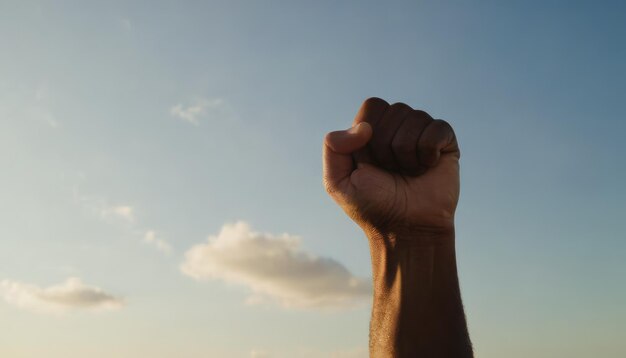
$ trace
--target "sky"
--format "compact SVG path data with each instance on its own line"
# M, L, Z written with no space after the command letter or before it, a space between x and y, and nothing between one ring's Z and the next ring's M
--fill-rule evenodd
M362 1L109 1L0 1L0 357L366 357L371 294L369 253L364 235L325 194L321 181L321 143L326 131L348 128L361 102L371 95L417 107L453 124L461 147L461 196L456 218L458 268L465 307L476 357L623 357L626 353L626 120L626 5L617 1L412 1L384 2Z

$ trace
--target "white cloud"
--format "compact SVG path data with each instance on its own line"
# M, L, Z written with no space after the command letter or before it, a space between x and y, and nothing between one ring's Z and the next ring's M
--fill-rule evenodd
M134 208L130 206L126 205L119 205L117 206L106 206L101 208L100 213L103 218L112 218L112 217L116 218L121 219L130 223L133 223L135 220Z
M126 232L135 236L139 236L146 243L152 245L158 250L164 253L168 254L172 252L172 247L166 240L159 236L155 230L142 228L137 222L134 207L129 205L110 205L103 197L81 195L77 186L73 191L75 201L86 209L93 213L95 216L99 216L105 222L116 225Z
M15 281L7 280L0 281L0 295L6 302L19 308L39 313L61 313L70 310L80 309L93 310L106 310L117 309L123 306L123 300L105 292L100 288L93 286L85 285L80 279L71 277L61 284L44 288L39 287L35 285Z
M371 296L371 282L354 276L340 263L330 258L319 257L300 249L300 238L286 234L277 236L253 232L245 221L224 225L217 236L210 236L207 243L195 245L187 251L180 271L196 280L217 279L246 286L253 292L249 302L257 302L267 299L272 299L286 307L341 307L352 306Z
M75 202L76 202L102 219L108 221L112 219L117 219L131 224L135 222L135 209L129 205L111 205L102 197L82 195L79 191L78 187L74 187L73 194Z
M149 230L145 232L144 237L144 242L154 245L158 250L162 252L167 254L171 252L172 250L170 245L164 239L157 237L157 233L153 230Z
M200 98L195 100L193 104L186 106L180 103L170 108L170 114L175 117L195 125L199 124L200 119L206 116L218 116L222 118L229 115L229 111L228 107L223 99L218 98L208 99Z

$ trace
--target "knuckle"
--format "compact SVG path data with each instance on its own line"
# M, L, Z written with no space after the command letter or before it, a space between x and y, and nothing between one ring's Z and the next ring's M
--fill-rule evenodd
M335 135L334 132L328 132L330 133L326 133L323 140L323 144L324 146L329 148L332 150L334 150L334 140L333 140Z
M442 137L446 138L447 141L450 142L454 141L456 139L456 135L452 126L446 121L441 119L437 119L436 121L437 125Z
M384 100L380 98L376 97L370 97L366 99L365 99L362 105L363 107L367 108L371 108L381 106L388 106L389 104Z
M426 112L422 110L418 109L416 109L415 111L414 109L414 113L417 118L422 118L424 119L433 120L431 116Z
M323 140L324 143L327 144L331 141L332 133L333 132L329 132L325 134Z
M450 131L453 132L453 129L451 125L446 121L442 119L438 119L434 121L438 126L438 127L443 129L444 130Z
M402 102L395 102L397 103L393 103L390 107L392 110L400 112L403 111L407 111L412 110L412 108L406 104Z

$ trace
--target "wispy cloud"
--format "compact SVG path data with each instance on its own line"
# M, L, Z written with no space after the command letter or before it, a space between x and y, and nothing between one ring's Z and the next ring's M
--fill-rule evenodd
M153 230L149 230L145 232L144 237L144 242L153 245L160 251L164 253L169 254L172 250L171 246L163 239L157 236L157 233Z
M133 206L128 204L111 204L103 197L83 195L76 186L73 193L75 202L77 203L87 210L98 216L102 219L108 221L115 221L117 220L131 224L135 222L135 210Z
M271 234L253 232L245 221L224 225L218 235L209 237L208 242L196 245L187 251L180 269L183 273L197 280L216 279L247 286L253 293L249 302L255 303L267 299L272 299L286 307L345 307L357 304L371 295L371 285L370 280L355 277L340 263L330 258L322 257L303 251L300 247L300 241L298 237L285 234L276 236Z
M222 118L229 115L229 109L224 100L220 98L215 98L209 99L203 98L199 98L188 105L184 105L180 103L175 105L170 108L170 114L182 120L195 125L199 125L201 119L207 117L218 117Z
M0 295L6 302L19 308L38 313L60 313L72 310L82 309L95 311L116 309L121 308L124 304L122 299L105 292L101 289L97 287L84 284L80 279L71 277L61 284L43 288L39 287L35 285L9 280L0 281Z
M158 236L156 231L152 229L146 229L140 226L136 217L136 211L134 206L126 204L118 205L111 205L103 197L98 197L81 195L77 187L74 187L74 200L87 210L90 211L103 220L111 224L120 226L120 228L130 234L140 236L144 242L150 244L158 250L167 254L171 252L172 248L165 238Z
M106 206L100 209L100 213L103 218L116 218L121 219L130 223L134 223L135 219L134 208L128 205L119 205L115 206Z

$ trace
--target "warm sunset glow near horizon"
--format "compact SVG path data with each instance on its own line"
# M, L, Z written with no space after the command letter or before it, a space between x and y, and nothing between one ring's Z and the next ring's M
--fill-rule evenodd
M477 358L573 358L626 356L626 126L626 6L620 2L523 1L505 2L410 1L388 2L356 1L226 1L176 2L14 1L0 2L0 358L179 357L366 358L371 300L370 257L364 235L325 194L321 181L321 144L325 132L348 127L361 102L371 95L423 109L453 124L461 147L461 196L457 216L457 248L462 294Z

